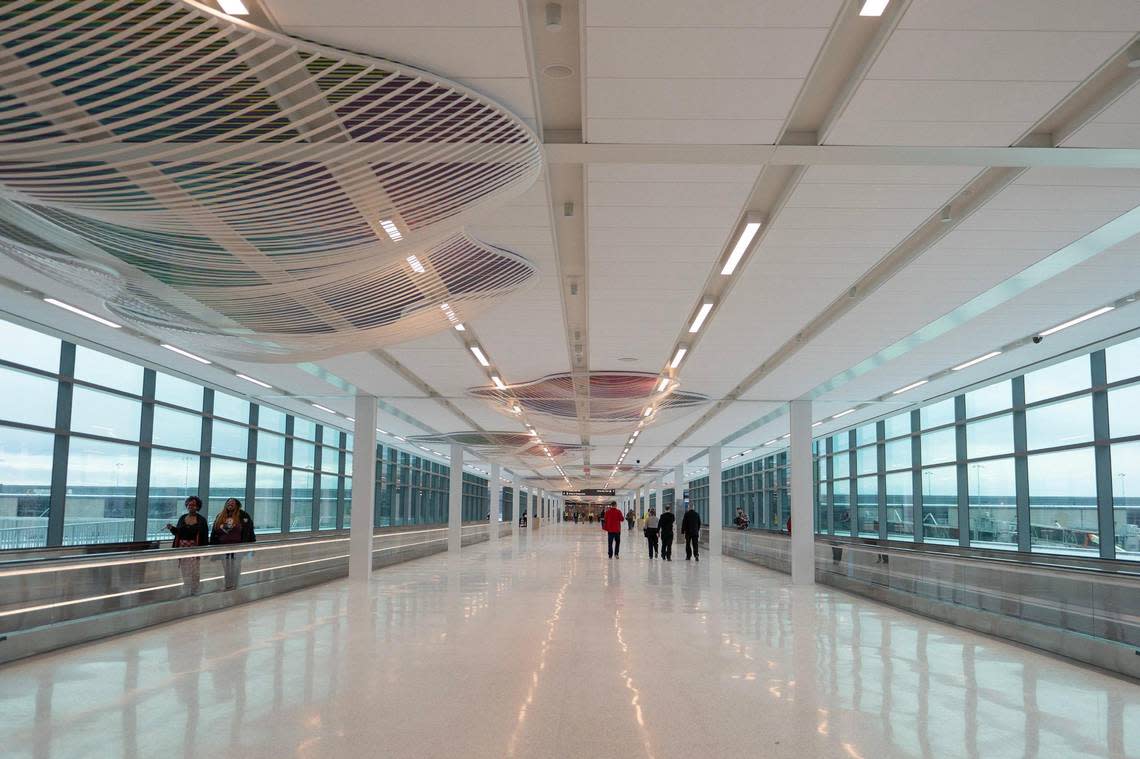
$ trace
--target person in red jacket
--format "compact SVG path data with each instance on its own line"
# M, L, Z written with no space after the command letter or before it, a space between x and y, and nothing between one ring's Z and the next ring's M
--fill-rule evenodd
M608 550L609 558L619 558L620 548L620 540L623 526L625 522L625 516L617 507L616 501L611 501L602 518L603 529L607 532L608 540Z

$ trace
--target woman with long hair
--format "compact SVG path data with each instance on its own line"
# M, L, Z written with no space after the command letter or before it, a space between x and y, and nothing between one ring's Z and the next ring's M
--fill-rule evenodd
M214 520L210 538L210 544L223 545L255 542L254 528L251 516L241 508L241 502L235 498L229 498ZM241 553L230 553L223 556L225 590L231 590L237 587L240 577Z
M202 507L202 501L196 494L186 497L184 504L187 511L179 519L176 525L167 524L166 529L173 534L173 548L195 548L208 545L208 532L206 518L199 513ZM200 585L200 557L191 557L178 560L186 592L191 595L198 594Z

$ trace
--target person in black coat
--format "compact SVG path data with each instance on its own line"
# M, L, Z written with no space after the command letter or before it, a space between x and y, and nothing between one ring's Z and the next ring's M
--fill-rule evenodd
M675 517L670 506L666 506L658 522L658 526L660 533L660 551L661 559L665 561L671 561L671 549L674 538L674 533Z
M174 537L172 546L176 548L194 548L208 545L208 531L206 518L199 513L202 507L201 499L194 494L185 499L186 513L181 516L176 525L166 524L166 528ZM195 556L178 560L185 590L190 595L198 594L200 584L200 557Z
M241 502L235 498L229 498L215 520L210 537L210 544L219 545L256 542L252 517L241 508ZM241 553L228 553L223 558L225 585L226 590L236 589L240 577Z
M686 541L686 560L694 559L699 562L699 551L698 547L701 525L701 519L696 510L691 507L686 511L683 517L681 525L681 532L685 535Z

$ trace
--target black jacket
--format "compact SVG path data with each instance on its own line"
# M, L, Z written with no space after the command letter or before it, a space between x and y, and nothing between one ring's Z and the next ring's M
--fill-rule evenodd
M699 537L701 525L701 520L698 512L693 509L690 509L684 514L681 525L681 532L688 536Z
M200 514L197 517L197 523L189 526L186 522L186 514L183 514L179 519L176 525L171 531L174 536L174 545L176 546L178 539L190 540L194 540L198 546L203 546L208 544L208 531L206 518Z
M255 537L253 524L251 516L243 510L239 510L239 520L241 524L241 538L240 542L244 543L249 542L255 542ZM221 544L221 530L215 526L211 531L209 544Z
M662 533L672 533L674 529L675 517L672 512L665 512L660 517L658 527Z

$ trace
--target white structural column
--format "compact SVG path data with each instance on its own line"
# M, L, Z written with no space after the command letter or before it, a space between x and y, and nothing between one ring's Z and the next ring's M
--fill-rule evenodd
M525 503L525 488L517 480L515 483L515 507L513 511L513 529L517 535L520 530L520 523L519 521L524 513Z
M499 464L492 462L490 470L489 491L490 499L488 524L489 534L489 540L494 541L498 540L499 535L500 513L502 496L501 469Z
M528 488L528 511L529 509L528 525L531 530L536 530L538 526L539 516L539 503L540 491L536 488Z
M709 553L713 556L719 556L722 550L723 512L722 501L721 460L722 450L720 445L713 445L708 448L708 472L709 480L708 493Z
M676 465L674 473L674 489L675 493L674 497L673 512L675 516L674 535L675 543L680 536L680 524L685 510L683 497L684 491L684 464L683 462Z
M457 444L451 444L450 449L449 502L448 535L448 550L452 552L459 552L461 547L462 509L462 489L464 460L463 449Z
M377 402L374 396L358 394L355 399L354 447L353 468L352 517L350 529L349 580L366 583L370 580L372 571L372 542L374 518L376 461L375 463Z
M792 584L805 585L814 584L814 541L811 437L812 421L812 404L810 400L797 400L789 403L790 445L788 462L790 481L791 521L792 526L791 545Z

